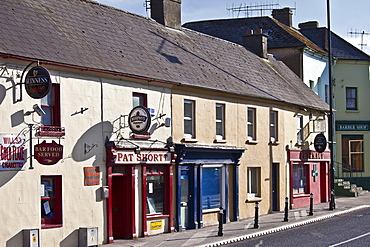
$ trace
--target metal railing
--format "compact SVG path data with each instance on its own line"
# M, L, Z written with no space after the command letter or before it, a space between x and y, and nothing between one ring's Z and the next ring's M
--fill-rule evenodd
M358 170L355 168L345 167L344 164L336 161L334 161L335 177L336 178L348 179L352 182L356 183L357 179L358 178L363 177L364 171L362 170Z

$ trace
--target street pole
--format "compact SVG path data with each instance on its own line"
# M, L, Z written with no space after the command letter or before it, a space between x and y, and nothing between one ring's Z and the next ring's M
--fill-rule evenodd
M334 146L334 137L333 139L334 131L333 127L334 121L333 123L334 118L333 113L333 90L332 67L332 57L331 40L331 36L330 13L330 0L327 0L327 24L328 50L329 76L329 101L330 111L328 121L329 119L329 138L330 160L330 186L331 192L330 197L329 210L331 210L335 209L335 204L334 181L334 151L335 153Z

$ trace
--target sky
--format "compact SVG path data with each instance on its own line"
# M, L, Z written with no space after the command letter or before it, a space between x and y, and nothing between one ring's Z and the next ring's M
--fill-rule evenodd
M267 0L263 1L255 0L251 3L250 0L243 1L239 0L182 0L182 23L203 20L248 17L244 12L231 11L232 8L260 5L271 5L275 8L285 7L289 7L293 9L293 26L297 28L299 23L309 21L318 21L320 27L327 27L327 0ZM361 50L360 43L365 44L362 48L363 51L370 55L370 0L330 0L330 20L331 30ZM145 0L94 0L97 2L146 17L150 17L150 13L146 11L144 4ZM262 12L262 16L271 16L271 11L267 10ZM258 15L254 11L253 16L260 16L260 11Z

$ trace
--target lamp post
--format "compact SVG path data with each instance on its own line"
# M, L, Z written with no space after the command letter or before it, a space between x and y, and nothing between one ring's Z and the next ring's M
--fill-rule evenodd
M335 204L334 181L334 140L333 136L334 132L333 125L334 124L333 119L334 121L333 114L333 96L332 69L332 57L331 40L331 36L330 13L330 0L327 0L327 24L328 28L327 32L328 42L328 64L329 69L328 73L329 77L329 99L330 113L328 118L329 122L329 138L330 160L330 182L331 194L329 206L329 210L331 210L335 209Z

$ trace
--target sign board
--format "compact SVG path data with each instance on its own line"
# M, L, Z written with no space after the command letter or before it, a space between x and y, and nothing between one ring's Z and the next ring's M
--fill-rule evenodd
M48 165L52 165L57 163L63 156L63 146L59 144L58 144L54 141L51 142L53 143L48 143L44 141L40 144L38 144L34 146L34 156L37 161L41 164Z
M325 135L324 136L321 132L320 134L317 134L314 140L314 146L315 150L319 153L321 153L325 151L327 145L327 141Z
M155 222L150 222L150 228L151 230L155 230L162 229L162 221L153 221Z
M149 111L146 107L140 106L136 106L138 107L133 108L130 113L128 118L129 126L132 131L137 134L143 134L147 132L151 124L151 119Z
M25 136L23 135L0 134L0 171L25 170L24 169L24 165L26 161L24 151L25 153Z
M28 72L25 78L25 85L26 91L30 97L37 99L43 98L44 97L48 94L50 90L52 85L50 75L47 69L43 67L39 66L38 66L31 68Z
M87 186L99 185L100 183L100 171L99 167L84 167L84 185Z
M336 121L336 131L370 131L370 121Z
M115 164L133 164L137 163L154 164L170 164L171 162L171 153L167 151L145 151L141 150L140 154L135 154L133 150L118 150L120 151L116 151L115 156L116 156L115 160Z

